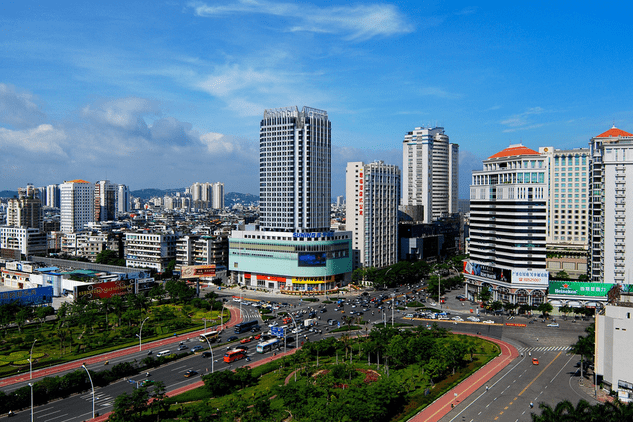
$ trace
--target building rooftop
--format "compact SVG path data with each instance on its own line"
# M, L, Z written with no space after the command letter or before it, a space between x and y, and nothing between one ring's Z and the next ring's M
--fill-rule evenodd
M511 145L507 148L489 157L489 159L498 158L517 156L530 155L541 155L537 152L520 144Z
M612 128L605 132L595 137L598 138L621 137L633 137L633 134L627 132L617 128L616 129L615 124Z

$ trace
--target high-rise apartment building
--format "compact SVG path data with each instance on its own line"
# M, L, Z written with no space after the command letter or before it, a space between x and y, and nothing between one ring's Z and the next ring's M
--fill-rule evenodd
M441 217L456 213L458 209L459 151L459 146L450 142L442 127L427 128L423 127L418 127L406 134L403 143L403 167L402 171L403 189L403 206L423 206L424 222L428 223Z
M59 185L54 184L46 186L46 196L45 200L44 205L48 207L60 208L60 194Z
M321 293L331 292L350 281L352 268L351 253L351 232L330 232L331 172L331 127L327 112L306 107L300 112L297 107L265 110L260 126L260 227L252 226L242 230L234 230L229 241L229 268L235 281L242 285L273 290L285 290Z
M12 227L33 228L37 229L41 228L42 219L41 206L41 201L38 189L20 188L18 190L20 197L9 199L7 205L7 225ZM32 188L33 185L28 186Z
M61 218L60 231L67 233L72 233L84 230L85 225L94 221L94 205L95 201L94 194L94 184L84 180L78 179L64 182L60 186L60 212Z
M129 189L126 185L120 184L117 187L117 196L116 200L117 206L117 210L116 214L122 213L126 213L130 211L130 200L131 198Z
M330 226L331 183L331 125L326 111L305 107L300 111L295 107L265 110L260 126L260 222L262 230L293 232L307 232L328 231Z
M213 183L212 192L212 209L223 209L225 205L224 198L224 184L220 182Z
M547 204L548 197L547 157L522 145L513 145L483 161L483 170L473 172L470 190L470 259L464 263L468 297L474 299L486 286L492 293L493 300L522 304L537 305L544 301L549 279L546 264Z
M397 260L398 250L398 207L400 200L400 171L397 166L384 164L383 160L371 163L353 162L347 163L346 174L346 229L353 232L352 250L353 254L353 267L373 267L380 268L395 264Z
M95 216L94 221L111 221L116 219L116 213L117 203L116 198L118 191L118 186L112 183L108 180L103 180L95 183L94 192L94 208Z
M589 230L590 240L590 281L608 283L633 284L633 247L627 247L627 242L633 239L633 219L628 216L633 210L633 135L615 127L591 139L590 146L591 161L590 166L590 184L591 189L590 202Z

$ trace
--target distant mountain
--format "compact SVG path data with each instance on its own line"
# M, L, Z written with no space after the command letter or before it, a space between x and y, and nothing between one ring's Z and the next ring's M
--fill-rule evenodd
M185 188L164 189L166 190L151 188L147 188L145 189L131 191L130 193L132 196L147 200L153 197L162 197L166 195L170 195L179 192L184 194Z
M4 191L0 191L0 198L11 198L19 196L17 191L10 191L6 190Z

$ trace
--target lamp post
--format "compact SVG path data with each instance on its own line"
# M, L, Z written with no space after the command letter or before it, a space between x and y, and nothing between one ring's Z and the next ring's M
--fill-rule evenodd
M441 300L441 275L439 269L436 273L438 277L438 303L440 310L442 309Z
M395 293L392 293L392 329L394 326L394 318L395 300Z
M205 338L208 344L210 352L211 352L211 359L212 365L211 372L213 375L214 369L214 358L212 349L211 344L207 336L205 336Z
M91 384L92 392L92 419L96 418L95 417L95 392L93 382L91 378L91 376L88 370L85 365L86 364L82 364L82 368L86 370L87 373Z
M139 332L139 351L143 350L142 349L142 331L143 325L149 318L149 316L145 318L141 324Z
M32 383L28 383L29 387L30 387L31 397L31 422L35 421L34 420L34 411L33 392L33 385Z
M32 353L34 345L34 344L39 340L35 339L30 350L29 358L30 370L30 379L32 379Z

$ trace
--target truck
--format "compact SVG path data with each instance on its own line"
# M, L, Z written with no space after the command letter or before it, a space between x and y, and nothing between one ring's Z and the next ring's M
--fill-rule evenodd
M304 327L309 327L317 325L318 319L316 318L309 318L304 320Z

